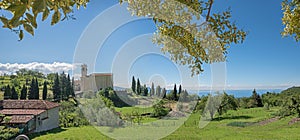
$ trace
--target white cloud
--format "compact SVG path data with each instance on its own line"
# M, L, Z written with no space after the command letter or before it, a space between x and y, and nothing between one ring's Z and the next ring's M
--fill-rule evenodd
M12 74L21 69L33 70L41 72L45 74L54 73L58 72L59 73L64 72L68 73L71 69L72 71L73 65L68 63L55 62L51 64L49 63L45 63L31 62L33 63L21 64L16 63L12 64L8 63L4 64L0 63L0 75L7 74Z

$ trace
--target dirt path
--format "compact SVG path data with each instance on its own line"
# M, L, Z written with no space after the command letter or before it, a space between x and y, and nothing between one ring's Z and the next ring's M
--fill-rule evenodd
M258 122L259 125L267 125L268 124L276 121L279 120L279 117L274 117L276 118L272 118L262 121Z
M291 125L294 124L298 122L300 122L300 118L294 118L287 124Z

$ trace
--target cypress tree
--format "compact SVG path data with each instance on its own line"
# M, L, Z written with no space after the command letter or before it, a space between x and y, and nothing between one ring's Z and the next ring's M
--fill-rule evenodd
M261 96L258 94L256 99L257 103L257 107L263 107L264 106L262 102Z
M162 90L162 98L165 99L166 99L166 89L164 87Z
M157 97L161 97L161 87L158 85L156 88L156 95Z
M142 94L141 93L141 86L139 78L138 77L137 84L137 89L136 90L138 95Z
M35 99L35 92L36 94L35 89L35 80L36 79L32 78L29 90L28 95L28 99L30 100Z
M171 98L171 100L177 101L178 99L177 94L177 90L176 85L175 83L174 87Z
M67 78L65 73L63 72L60 76L60 82L61 96L61 100L63 100L67 99Z
M71 87L72 85L71 92L71 96L74 97L75 97L75 81L73 76L72 78L72 82Z
M133 92L135 93L136 91L136 83L134 75L132 78L132 86L131 87Z
M178 93L179 98L182 91L182 86L180 84L178 92Z
M34 99L37 99L38 101L39 97L39 84L37 79L36 77L35 82L34 89L35 87L34 91L35 91L34 95Z
M181 85L179 85L178 93L177 97L177 101L179 101L179 99L181 95L180 95L182 91Z
M11 99L16 100L18 100L18 93L16 91L14 86L12 86L11 91Z
M72 94L72 88L73 90L71 80L69 74L67 75L66 86L66 97L64 98L68 99Z
M27 96L27 88L24 84L21 91L21 94L20 99L22 100L26 100Z
M148 96L148 89L144 83L143 92L143 96Z
M58 73L56 73L54 81L53 90L53 95L54 101L60 101L61 99L61 94L60 85Z
M252 93L252 97L251 101L252 99L251 106L254 107L263 107L262 99L261 98L259 94L258 95L255 89L254 89Z
M47 99L47 91L48 93L47 87L47 83L48 82L44 81L43 88L43 92L42 99L45 100Z
M11 89L9 85L8 84L5 88L4 96L4 100L11 99Z
M152 82L150 94L150 96L154 96L155 92L154 83Z

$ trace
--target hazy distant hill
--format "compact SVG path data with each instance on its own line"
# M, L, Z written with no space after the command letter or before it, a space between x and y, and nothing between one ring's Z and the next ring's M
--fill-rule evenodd
M285 95L286 96L296 95L300 95L300 87L292 87L290 88L289 88L281 92L281 94Z
M119 91L123 91L127 89L127 88L122 87L114 86L114 90Z

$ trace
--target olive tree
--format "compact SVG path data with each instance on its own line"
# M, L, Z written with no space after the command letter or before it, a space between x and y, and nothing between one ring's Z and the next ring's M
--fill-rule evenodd
M282 4L283 16L282 21L285 26L283 33L282 31L282 36L293 36L296 41L298 42L300 39L300 4L300 0L284 0Z

